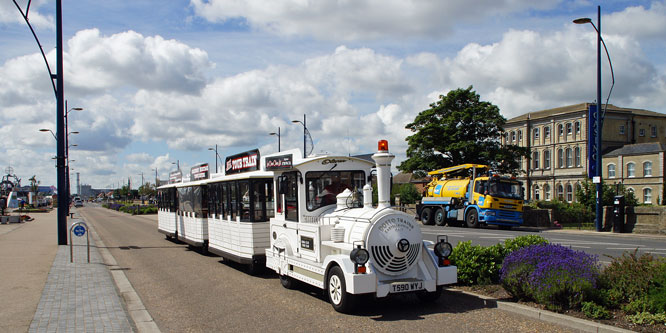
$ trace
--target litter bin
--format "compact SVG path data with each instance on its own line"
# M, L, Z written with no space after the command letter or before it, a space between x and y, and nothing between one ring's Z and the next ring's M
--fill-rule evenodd
M613 219L612 223L613 227L613 232L620 233L624 232L625 206L625 196L615 196L613 203Z

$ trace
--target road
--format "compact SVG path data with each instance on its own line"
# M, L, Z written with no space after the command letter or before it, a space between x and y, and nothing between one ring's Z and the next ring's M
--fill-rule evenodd
M446 291L436 303L423 304L412 295L400 295L381 300L369 299L364 300L356 315L346 315L335 312L319 290L303 285L294 290L283 289L276 275L267 271L257 276L247 275L240 266L222 261L220 257L200 254L184 245L168 241L157 230L157 216L133 216L89 205L76 210L85 220L93 226L112 254L162 331L168 332L239 331L290 331L294 332L315 331L426 331L449 332L571 332L572 330L494 308L486 308L481 300L453 291Z
M461 241L471 240L473 244L485 246L493 245L508 239L523 235L540 235L552 243L562 245L597 256L602 265L612 262L610 257L620 257L623 252L638 249L639 254L650 253L656 256L666 256L666 237L655 235L621 234L605 232L601 233L590 231L556 230L538 230L534 228L519 228L515 230L501 230L493 226L474 229L462 227L455 227L421 226L425 238L434 241L439 233L449 236L450 243L454 246Z

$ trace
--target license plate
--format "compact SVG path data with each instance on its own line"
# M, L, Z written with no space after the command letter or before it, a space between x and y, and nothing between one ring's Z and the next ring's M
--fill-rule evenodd
M391 286L391 292L394 293L408 292L411 291L422 290L423 288L423 282L419 281L420 282L408 282L392 283Z

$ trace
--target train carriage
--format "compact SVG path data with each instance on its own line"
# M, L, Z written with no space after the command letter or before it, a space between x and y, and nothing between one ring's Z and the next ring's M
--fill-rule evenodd
M177 190L175 184L169 184L159 187L157 191L158 211L158 231L166 235L167 239L173 239L177 238L177 219L178 203Z

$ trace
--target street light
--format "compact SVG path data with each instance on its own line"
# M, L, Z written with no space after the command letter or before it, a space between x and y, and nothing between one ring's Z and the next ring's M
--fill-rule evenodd
M170 163L173 165L177 165L177 170L180 171L179 162L179 160L176 161L178 162L174 162Z
M304 117L302 122L299 120L292 120L292 123L298 123L302 124L304 128L303 135L303 158L306 158L306 135L307 131L306 122L306 116L304 113Z
M597 115L595 120L596 128L595 139L595 155L596 161L595 165L596 173L593 178L593 182L596 183L596 218L595 225L597 231L602 231L603 224L602 217L602 167L602 135L603 121L608 105L609 100L614 84L614 75L610 58L606 45L601 36L601 15L600 6L598 6L598 22L596 27L590 18L579 18L572 21L576 24L591 24L597 33L597 102L596 111ZM602 87L601 80L601 47L602 43L606 53L611 71L612 83L603 113L601 106L601 91Z
M38 130L41 132L50 132L56 141L57 141L57 138L55 134L52 130L44 128Z
M221 163L221 159L218 153L218 146L216 143L215 148L208 148L209 151L215 151L215 155L216 155L215 159L216 173L218 173L218 159L219 159Z
M271 135L277 136L278 140L278 152L282 151L281 150L281 140L280 127L278 127L278 133L272 132L268 134Z
M155 171L155 188L159 187L158 176L158 170L156 167L155 169L151 169L151 171Z

